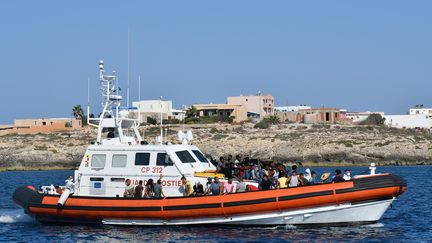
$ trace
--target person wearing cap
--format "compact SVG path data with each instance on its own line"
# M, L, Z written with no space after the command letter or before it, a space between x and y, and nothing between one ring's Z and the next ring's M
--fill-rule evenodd
M337 169L336 171L335 169L335 174L336 174L332 181L333 182L337 183L338 182L344 182L345 180L343 179L341 170Z
M343 179L346 181L351 180L350 171L350 169L345 169L345 174L344 172Z
M322 174L321 177L321 183L329 183L329 180L328 180L330 176L330 173L326 172Z
M233 178L231 177L229 177L227 183L224 184L223 188L223 192L224 194L231 193L235 193L236 191L236 187L234 183L233 182Z

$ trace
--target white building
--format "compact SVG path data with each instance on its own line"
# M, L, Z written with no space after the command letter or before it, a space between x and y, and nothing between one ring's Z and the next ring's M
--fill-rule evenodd
M363 112L348 112L347 110L346 114L346 118L351 120L354 123L358 123L366 120L369 116L369 115L374 114L378 114L384 117L385 112L373 112L369 111Z
M413 115L385 115L385 124L390 127L401 128L432 128L432 116L430 115L419 114L415 114Z
M132 102L132 105L138 109L134 111L137 117L139 113L140 115L140 120L141 122L145 122L147 121L147 117L151 117L156 119L159 121L161 113L162 113L162 118L165 119L170 119L174 118L173 116L172 101L170 100L143 100L141 101Z
M432 108L413 108L409 109L409 114L412 115L419 114L423 114L432 116Z
M281 112L296 111L308 109L311 109L311 106L302 105L298 105L296 106L282 106L274 107L274 110L277 111Z
M184 110L173 109L172 112L173 118L181 121L185 119L186 113L186 111Z

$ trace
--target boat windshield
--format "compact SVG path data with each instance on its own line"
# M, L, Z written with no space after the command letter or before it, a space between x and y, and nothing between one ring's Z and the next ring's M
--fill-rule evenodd
M176 154L183 164L184 163L192 163L196 162L195 160L190 153L186 150L182 151L180 151L176 152Z
M208 161L206 157L198 150L192 150L192 151L195 155L200 161L201 162L208 163Z

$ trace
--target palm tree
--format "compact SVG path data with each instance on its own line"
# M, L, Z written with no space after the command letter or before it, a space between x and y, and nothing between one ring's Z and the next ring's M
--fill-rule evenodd
M82 123L83 126L89 125L87 123L87 117L85 116L82 108L81 105L75 105L73 108L73 115L76 119L80 119Z
M73 108L73 116L77 119L82 119L84 115L83 109L82 109L81 105L75 105Z
M198 113L197 109L193 106L190 107L192 108L189 108L186 112L186 117L195 117L199 114Z

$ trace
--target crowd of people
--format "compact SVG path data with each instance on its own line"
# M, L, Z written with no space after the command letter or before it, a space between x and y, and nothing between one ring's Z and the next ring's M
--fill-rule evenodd
M309 167L303 172L299 172L297 165L294 165L290 168L281 163L273 162L261 161L254 159L249 159L248 157L242 158L239 154L234 158L230 155L226 158L220 156L219 161L212 160L212 162L216 167L218 173L222 173L229 178L233 177L239 180L253 180L259 183L259 190L267 190L271 189L293 187L316 184L347 181L351 179L350 170L346 169L344 174L342 174L341 170L336 170L334 175L332 178L330 173L323 173L320 178L315 171L310 171Z
M126 179L125 184L125 186L124 197L131 198L160 198L165 197L162 186L162 175L160 175L160 178L156 181L158 182L154 183L153 179L149 179L146 183L147 184L143 185L143 181L139 179L138 185L134 186L131 181L130 179Z
M304 172L300 172L296 164L289 167L287 167L281 163L261 161L247 158L242 158L238 154L234 161L232 156L225 157L220 157L219 161L211 160L217 169L217 173L224 174L227 179L223 184L218 177L208 177L204 186L198 180L194 185L183 176L181 178L181 184L178 191L184 196L218 195L230 193L242 192L250 190L265 190L295 187L334 182L341 182L351 180L350 170L346 169L344 173L339 169L335 170L335 174L332 178L330 173L323 173L319 178L316 172L307 168ZM124 197L135 198L160 198L165 197L162 186L162 174L155 184L153 179L149 179L144 185L141 179L136 186L132 185L131 180L127 179L124 193ZM250 188L245 182L245 180L258 182L258 188Z

